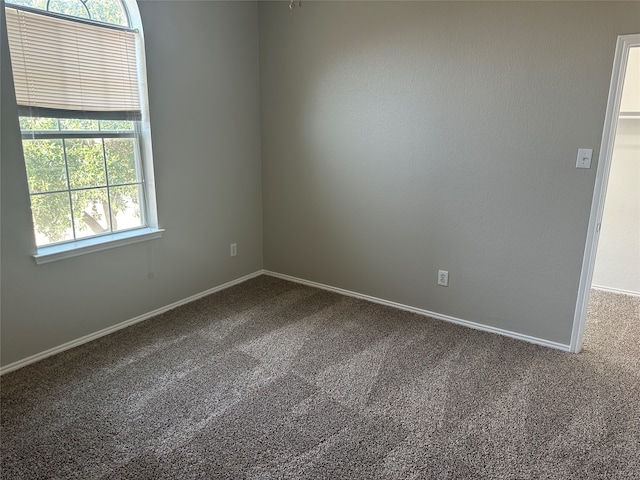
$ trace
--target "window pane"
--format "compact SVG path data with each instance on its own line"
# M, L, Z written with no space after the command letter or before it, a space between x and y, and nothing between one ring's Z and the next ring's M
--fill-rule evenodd
M97 188L72 192L73 210L76 229L76 237L79 238L87 237L110 232L110 223L109 208L107 198L107 188Z
M129 26L127 18L120 0L85 0L84 2L80 0L7 0L7 3L31 7L81 18L88 18L107 23L124 26Z
M63 241L73 240L70 202L68 193L64 192L60 193L36 195L31 197L31 202L36 242L37 246Z
M113 185L129 183L135 183L139 181L137 173L134 151L134 139L127 138L104 139L109 184Z
M9 3L17 5L22 5L24 6L46 10L46 6L47 0L7 0L6 4L7 3Z
M128 22L121 3L120 0L114 0L97 2L93 0L87 3L90 9L92 19L95 20L117 25L128 26Z
M23 140L24 157L26 166L30 193L35 193L51 191L64 190L68 187L67 182L62 139L53 139L51 140Z
M102 140L101 138L94 138L90 139L66 139L65 143L71 188L81 188L101 186L106 186L105 166L104 162Z
M31 117L20 117L20 126L21 130L51 131L58 131L58 120L55 118Z
M98 120L78 119L60 119L60 130L78 130L82 131L89 130L98 130Z
M87 8L84 5L80 0L50 0L49 6L48 10L54 12L65 14L71 16L82 18L90 18Z
M100 123L100 129L104 131L134 131L134 122L125 120L101 120Z
M140 206L142 203L142 189L141 185L132 185L128 186L114 187L110 188L112 214L114 231L119 230L124 230L143 226Z

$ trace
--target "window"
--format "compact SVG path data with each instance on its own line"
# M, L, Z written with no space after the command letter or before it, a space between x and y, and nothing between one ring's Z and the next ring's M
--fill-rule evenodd
M33 221L38 263L160 235L157 225L148 115L146 104L146 87L141 25L131 20L138 13L133 0L8 0L5 10Z

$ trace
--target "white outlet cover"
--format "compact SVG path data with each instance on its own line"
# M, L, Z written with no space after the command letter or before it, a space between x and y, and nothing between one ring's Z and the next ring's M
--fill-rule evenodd
M576 168L590 169L591 163L593 151L592 149L578 149L577 159L576 164Z

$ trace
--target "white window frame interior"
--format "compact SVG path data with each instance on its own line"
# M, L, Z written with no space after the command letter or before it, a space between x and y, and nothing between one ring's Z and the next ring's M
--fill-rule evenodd
M155 188L148 95L147 91L145 50L141 18L135 0L120 0L124 7L131 28L135 30L137 67L140 103L141 119L133 121L135 132L120 135L116 132L96 131L87 131L69 132L65 131L47 132L46 137L60 139L86 137L87 135L93 138L136 138L134 150L141 180L142 191L141 214L143 226L134 229L112 232L80 239L35 247L36 252L33 256L37 264L42 264L134 243L160 238L164 231L158 224L157 207ZM39 135L25 130L22 134L23 139L36 139ZM21 8L10 4L6 4L7 8Z

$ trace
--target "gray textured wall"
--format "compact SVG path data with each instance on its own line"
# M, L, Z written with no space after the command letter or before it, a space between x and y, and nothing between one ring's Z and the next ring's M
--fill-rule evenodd
M259 127L258 20L254 2L144 2L140 6L146 41L149 92L159 219L166 232L163 239L127 246L39 266L34 263L29 201L7 51L4 25L2 32L2 86L1 163L2 361L5 365L134 317L253 272L262 268L262 220ZM229 258L229 243L238 242L238 257Z
M263 230L266 267L272 270L562 343L569 339L595 172L574 169L577 147L599 148L616 35L640 31L640 3L557 3L305 2L302 9L290 12L285 3L259 5L261 67L258 73L258 21L255 2L144 2L140 3L146 38L151 116L160 224L168 230L162 239L39 266L34 264L29 204L5 40L2 44L1 205L2 365L10 363L144 313L262 268ZM451 271L451 286L445 289L434 284L438 268ZM264 178L261 184L259 104L261 97ZM238 241L239 257L228 258L229 242Z
M303 8L292 12L280 3L259 3L265 264L267 269L559 343L569 344L617 34L640 32L640 3L584 2L406 2L305 2ZM591 170L575 170L577 148L594 148L594 161ZM436 287L437 269L450 270L450 287Z

